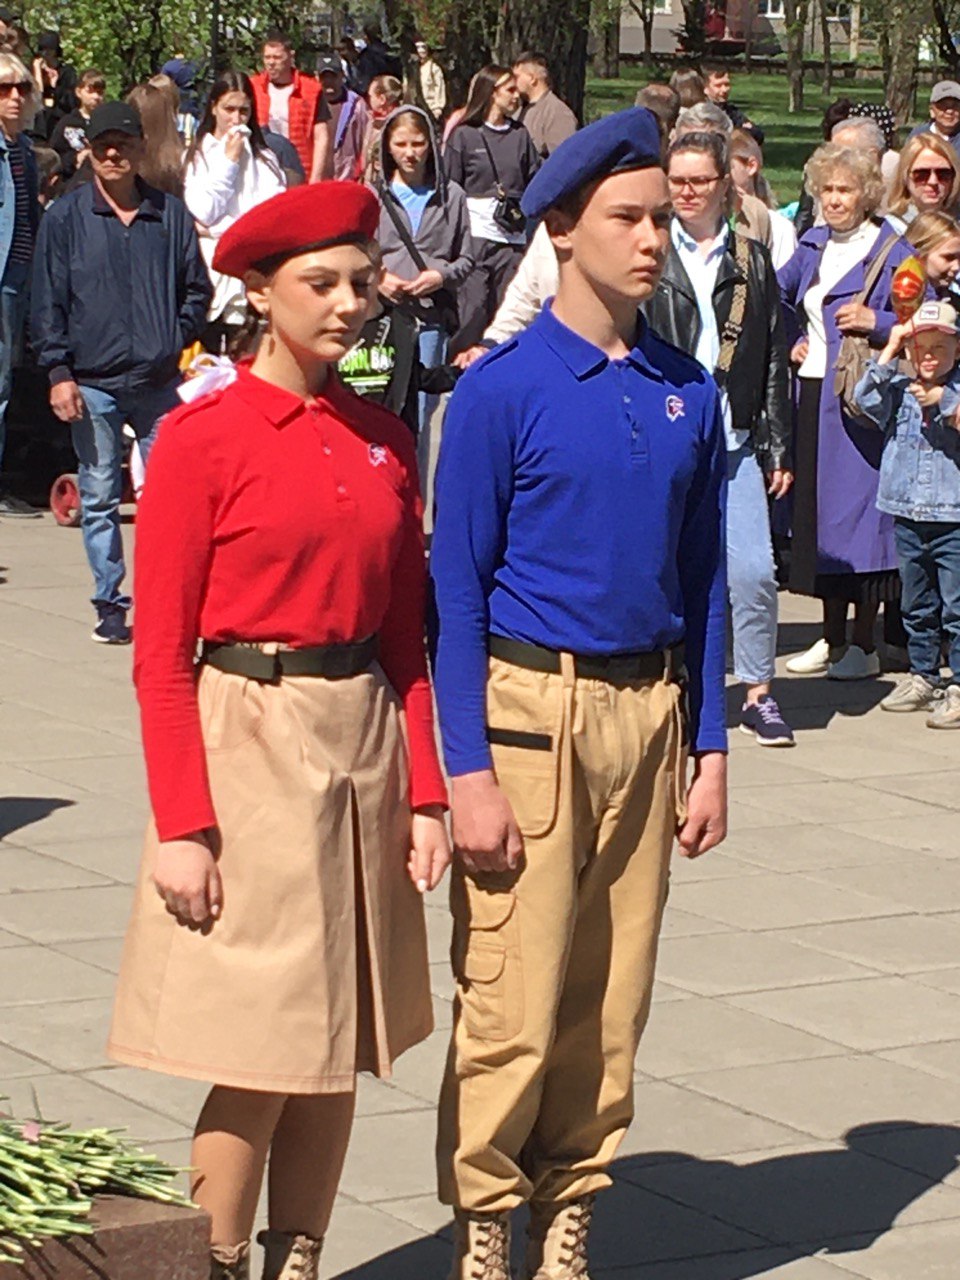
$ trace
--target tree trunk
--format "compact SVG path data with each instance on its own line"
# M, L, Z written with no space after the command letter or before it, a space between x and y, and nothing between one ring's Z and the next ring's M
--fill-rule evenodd
M803 54L804 50L804 35L809 12L809 0L785 0L784 6L787 44L787 69L789 85L788 111L793 114L803 110L804 84Z
M919 43L925 22L926 6L916 0L891 0L885 10L886 30L890 63L886 99L898 126L903 126L911 118L915 101L918 76L918 57Z
M960 71L960 54L954 41L952 27L945 4L940 0L933 0L933 14L937 30L940 57L949 68L951 73L955 77Z
M502 0L502 33L494 49L497 60L507 65L524 49L542 49L547 54L555 90L582 121L583 116L590 13L590 0Z
M650 64L653 60L653 37L654 17L651 12L642 19L642 24L644 44L643 60L645 64Z
M825 96L832 97L833 89L832 32L827 7L827 0L817 0L818 4L823 52L823 72L822 91Z

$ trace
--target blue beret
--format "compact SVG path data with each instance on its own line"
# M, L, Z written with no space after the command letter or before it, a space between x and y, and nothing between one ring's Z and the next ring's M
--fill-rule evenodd
M522 209L527 218L538 219L549 209L588 183L616 172L661 165L661 137L656 118L647 108L633 107L606 117L584 128L565 140L549 157L530 182L521 200Z

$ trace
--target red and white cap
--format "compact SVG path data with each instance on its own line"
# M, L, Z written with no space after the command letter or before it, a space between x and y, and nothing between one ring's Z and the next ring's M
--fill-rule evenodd
M957 311L950 303L943 301L929 301L922 304L914 315L912 322L913 331L934 330L956 335L958 331L958 318Z

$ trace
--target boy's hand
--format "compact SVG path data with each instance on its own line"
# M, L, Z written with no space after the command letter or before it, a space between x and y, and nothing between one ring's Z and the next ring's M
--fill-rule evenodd
M944 387L940 385L927 386L918 382L914 382L909 385L909 391L917 400L923 409L938 406L944 394Z
M878 359L880 365L887 364L901 355L909 338L913 335L913 326L911 322L894 324L891 329L887 343Z

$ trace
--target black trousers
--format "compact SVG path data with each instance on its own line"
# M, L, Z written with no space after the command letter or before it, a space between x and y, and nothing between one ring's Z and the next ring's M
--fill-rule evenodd
M460 326L451 341L451 354L456 354L480 342L484 331L496 312L525 251L525 246L515 246L479 239L475 242L477 253L474 269L458 289L458 302Z

